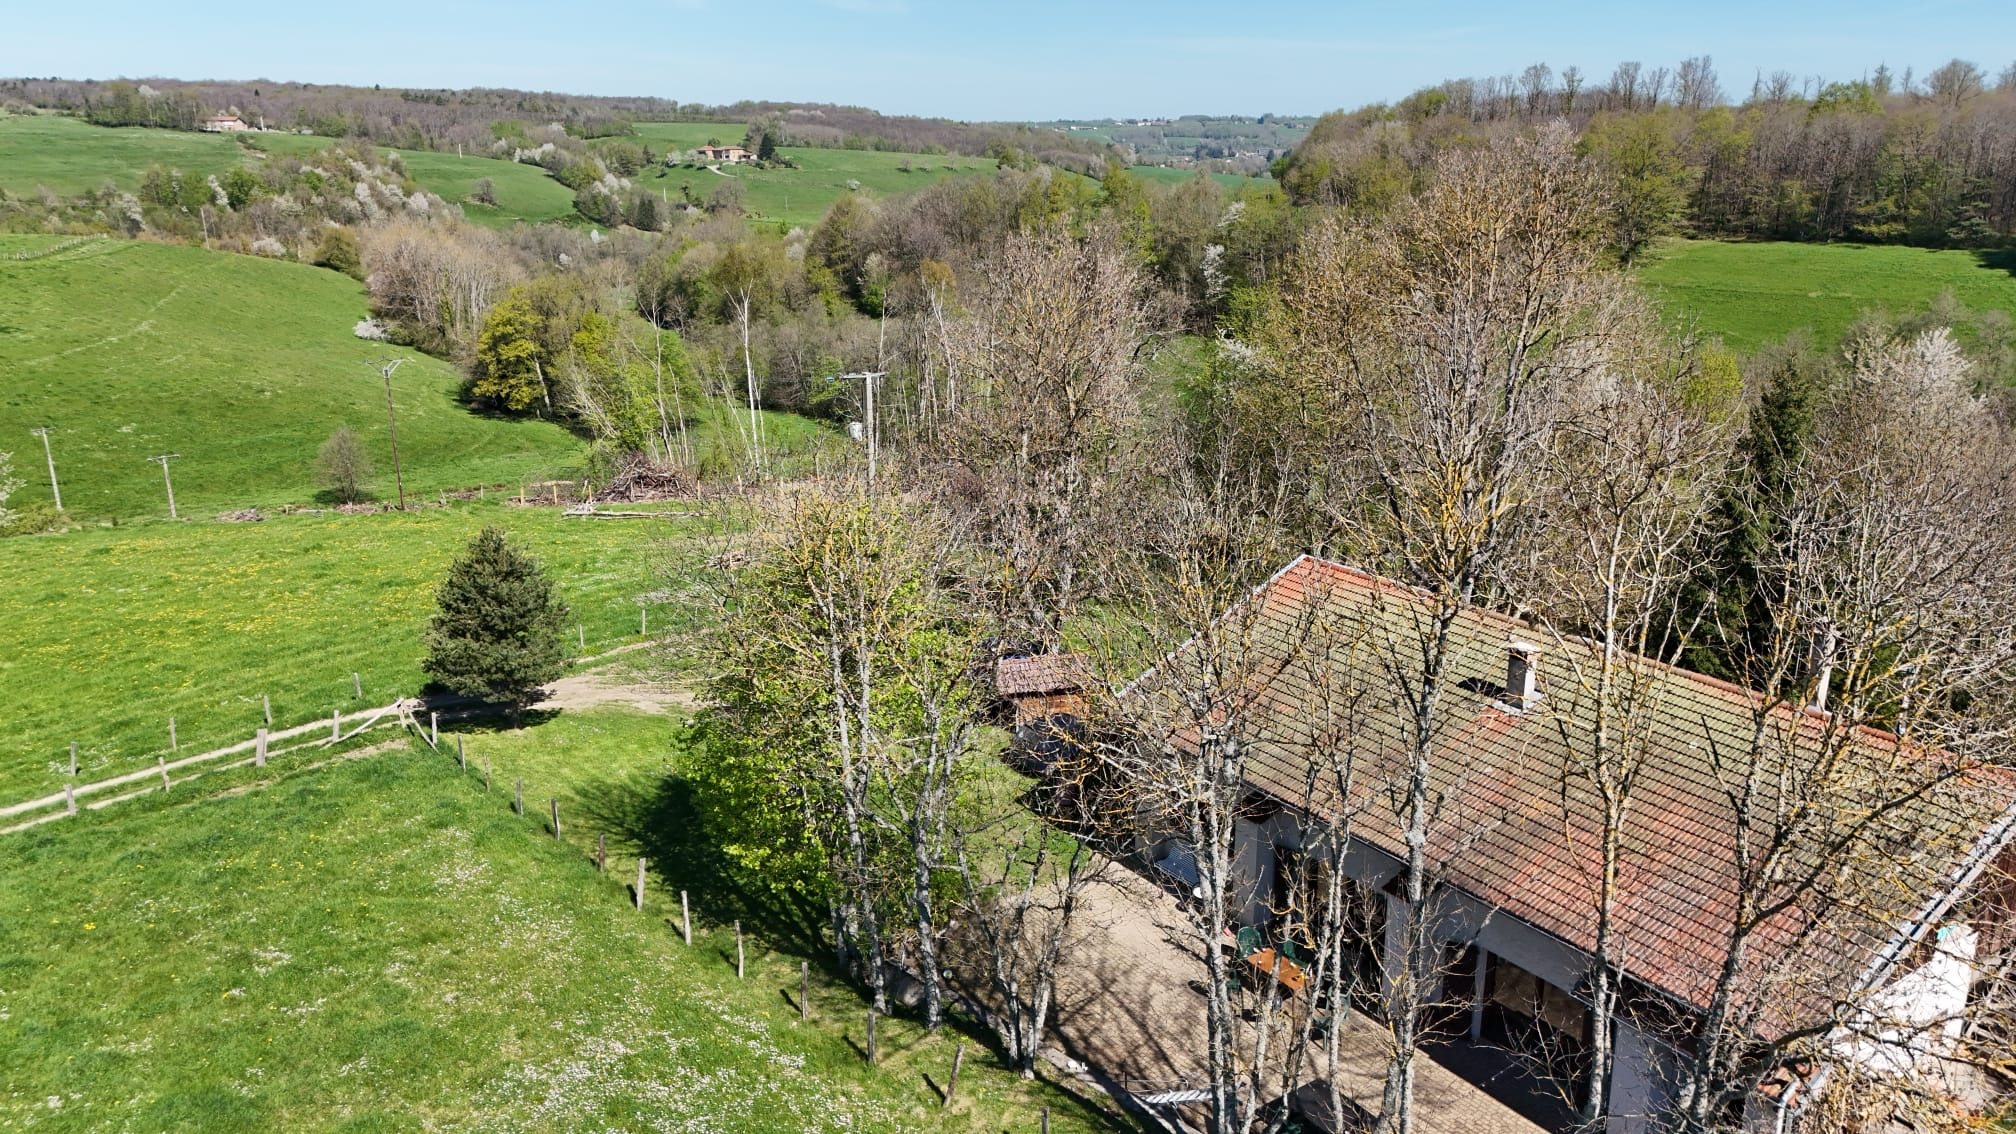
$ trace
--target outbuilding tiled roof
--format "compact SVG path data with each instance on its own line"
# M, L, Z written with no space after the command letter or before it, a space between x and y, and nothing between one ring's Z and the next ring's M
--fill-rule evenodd
M1090 678L1090 670L1083 657L1075 654L1050 654L1002 659L996 665L996 692L1004 698L1078 691L1085 688Z
M1805 802L1800 792L1780 789L1831 755L1835 805L1860 809L1927 781L1926 766L1954 758L1866 728L1849 732L1827 713L1766 703L1751 690L1643 659L1631 658L1611 678L1635 682L1629 725L1619 728L1613 695L1610 729L1631 736L1640 759L1625 821L1616 929L1629 975L1684 1004L1704 1004L1723 957L1739 894L1736 840L1779 806ZM1589 641L1544 637L1521 620L1471 607L1458 613L1449 634L1450 663L1432 739L1430 857L1447 883L1586 952L1594 950L1603 807L1587 781L1570 770L1592 749L1602 652ZM1305 556L1280 572L1234 613L1242 651L1235 707L1251 787L1307 813L1349 814L1354 837L1404 860L1400 810L1414 720L1398 690L1418 665L1431 607L1419 591L1340 564ZM1981 851L1986 838L2008 839L2016 793L2007 777L1969 770L1923 791L1881 821L1880 855L1865 853L1850 886L1820 887L1784 911L1754 945L1757 995L1782 1001L1783 1012L1825 1003ZM1538 703L1521 710L1505 697L1508 644L1540 641ZM1153 698L1158 675L1151 670L1125 696ZM1158 666L1180 684L1185 650ZM1347 762L1352 773L1347 806L1334 771ZM1198 743L1191 729L1176 735L1178 744Z

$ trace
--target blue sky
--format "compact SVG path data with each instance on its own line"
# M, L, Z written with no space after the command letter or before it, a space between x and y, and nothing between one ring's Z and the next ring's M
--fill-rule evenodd
M1513 72L1536 60L1602 77L1621 59L1666 66L1697 53L1713 56L1726 88L1741 94L1759 69L1857 78L1879 63L1925 72L1958 54L1994 73L2016 60L2016 4L2006 0L1916 0L1908 4L1842 0L1496 3L1456 0L1368 3L1043 0L1003 3L946 0L604 0L580 5L508 0L374 0L195 7L129 0L70 3L0 0L0 74L78 77L262 78L406 86L502 86L603 94L648 94L713 104L746 97L853 103L892 112L995 119L1161 115L1194 112L1298 114L1392 98L1446 77Z

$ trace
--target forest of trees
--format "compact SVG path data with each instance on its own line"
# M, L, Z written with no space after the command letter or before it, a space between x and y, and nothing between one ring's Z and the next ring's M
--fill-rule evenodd
M1992 76L1973 63L1957 59L1923 76L1879 67L1865 77L1846 81L1804 80L1783 72L1759 77L1733 101L1706 56L1667 69L1622 63L1605 80L1536 63L1518 75L1444 82L1397 101L1326 115L1278 168L1283 184L1298 202L1379 210L1419 186L1437 154L1556 117L1571 122L1613 182L1612 222L1615 241L1628 257L1675 230L1701 236L1994 247L2016 238L2016 63Z

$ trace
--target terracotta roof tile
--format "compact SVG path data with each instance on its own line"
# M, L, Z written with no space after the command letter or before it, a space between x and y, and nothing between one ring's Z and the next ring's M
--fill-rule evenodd
M1047 694L1076 691L1085 688L1091 677L1090 669L1083 657L1075 654L1052 654L1015 658L1005 658L998 662L996 672L996 690L1001 696L1010 697Z
M1573 752L1586 750L1592 695L1577 678L1596 647L1572 640L1547 645L1539 662L1541 701L1526 712L1509 711L1501 701L1509 640L1534 637L1533 627L1507 616L1474 607L1459 614L1450 639L1452 679L1444 690L1432 787L1441 807L1430 846L1450 884L1582 949L1593 949L1601 813L1588 785L1561 771ZM1949 759L1944 753L1904 750L1890 735L1866 729L1843 738L1824 714L1764 704L1759 695L1719 680L1635 658L1652 711L1640 733L1641 768L1631 796L1619 927L1630 975L1685 1002L1702 1003L1717 971L1738 894L1733 846L1740 825L1730 799L1733 782L1758 752L1789 765L1823 745L1847 746L1870 761L1869 791L1884 790L1884 761ZM1241 709L1248 723L1248 779L1256 789L1307 810L1335 811L1337 799L1304 799L1323 706L1350 718L1327 734L1349 737L1354 753L1353 835L1391 854L1404 856L1394 804L1413 720L1392 690L1410 660L1402 657L1426 605L1417 591L1336 563L1304 556L1259 590ZM1800 940L1821 965L1860 966L1898 926L1894 911L1924 900L2016 800L2008 780L1967 776L1900 813L1898 853L1885 866L1899 899L1878 910L1790 909L1759 946L1759 966L1787 959L1772 956L1813 917L1826 921ZM1326 635L1323 663L1288 663L1290 641L1305 639L1318 624ZM1004 693L1011 662L1001 663Z

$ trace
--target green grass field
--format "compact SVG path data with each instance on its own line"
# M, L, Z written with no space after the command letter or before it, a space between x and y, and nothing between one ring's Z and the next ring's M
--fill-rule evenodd
M9 647L0 653L0 702L9 706L0 745L0 804L61 790L71 741L79 744L80 782L101 779L147 765L168 751L167 719L174 715L184 753L242 740L261 724L261 694L271 697L276 725L291 725L412 695L421 688L422 634L447 565L481 526L498 523L542 560L581 626L590 655L638 638L642 605L654 636L691 627L702 605L693 558L701 553L704 521L568 521L553 509L476 504L404 514L286 516L255 524L154 524L0 540L0 616L9 626ZM362 674L364 700L352 699L351 673Z
M928 155L875 151L788 147L783 150L800 168L762 169L724 166L718 174L703 168L656 168L644 171L632 182L645 189L665 190L676 199L683 184L704 201L729 177L742 183L747 191L746 205L755 219L798 225L815 224L835 199L851 191L883 196L913 191L950 176L991 174L995 162L965 155ZM639 123L635 137L661 152L667 149L687 150L706 143L711 136L730 144L740 144L745 128L727 124L693 123Z
M258 164L265 154L305 156L331 146L334 138L280 133L224 135L142 128L102 128L75 118L52 115L0 116L0 191L23 196L45 187L62 196L93 190L109 182L125 190L137 187L146 169L157 165L199 174L221 174L241 164ZM573 194L540 167L487 158L432 152L386 150L398 153L412 179L431 193L461 205L467 218L485 224L538 223L573 217ZM499 201L496 206L478 204L468 198L476 180L491 178Z
M62 196L96 189L109 182L123 189L135 189L149 166L160 165L200 174L221 174L243 163L247 152L228 136L145 128L113 128L94 126L80 119L51 115L15 116L0 114L0 191L23 196L45 187Z
M1197 176L1196 171L1155 165L1136 165L1128 167L1129 172L1143 179L1167 185L1181 183ZM1274 183L1271 177L1255 178L1226 173L1213 173L1208 175L1223 188L1230 190L1261 187L1272 187Z
M542 167L484 157L435 152L385 149L382 153L398 155L409 176L425 190L461 206L466 219L485 224L540 223L574 217L573 193L549 175ZM281 133L248 135L245 143L261 151L302 156L330 146L334 139ZM477 181L491 179L498 203L494 206L477 203L469 198Z
M446 362L354 337L352 326L367 313L361 284L328 270L194 248L112 239L67 244L50 237L0 237L0 429L0 445L14 452L29 484L15 504L50 498L31 427L50 425L66 509L81 517L157 515L167 512L161 471L148 457L177 452L171 466L178 506L186 517L229 508L310 500L316 490L312 464L318 446L336 428L347 424L361 436L380 474L372 486L384 497L394 492L383 383L372 364L387 358L407 358L393 380L407 490L425 495L447 487L543 478L577 462L585 446L553 423L485 418L471 413L458 398L461 377Z
M563 812L573 843L547 838L538 815L513 816L503 784L494 792L419 745L313 769L286 760L234 782L198 781L0 841L0 1127L44 1130L631 1131L1033 1130L1045 1105L1060 1133L1122 1128L1056 1090L1006 1074L970 1040L957 1100L942 1110L938 1100L957 1033L928 1036L902 1018L880 1022L878 1067L863 1067L859 996L821 974L814 979L810 1022L797 1019L798 956L759 936L749 940L747 980L736 980L726 906L681 862L657 861L641 915L623 885L638 850L619 821L570 796ZM636 772L640 786L677 772L664 719L596 711L529 728L577 761L583 776ZM590 829L614 827L611 874L599 877L581 849ZM693 888L698 926L690 949L674 930L678 889Z
M1969 309L2016 312L2016 263L2005 261L1998 268L1978 252L1879 246L1674 241L1661 248L1639 272L1643 282L1675 321L1690 322L1739 351L1747 351L1799 329L1808 329L1822 345L1834 343L1864 310L1881 307L1897 313L1921 308L1949 289Z

